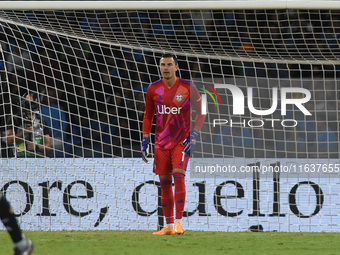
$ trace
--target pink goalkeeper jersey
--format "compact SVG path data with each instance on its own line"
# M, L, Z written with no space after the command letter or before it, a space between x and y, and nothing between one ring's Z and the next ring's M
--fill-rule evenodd
M170 149L187 138L190 132L191 122L191 105L196 110L195 129L200 130L204 122L205 115L201 115L201 101L200 95L195 85L186 80L178 78L176 82L170 89L165 85L162 79L155 82L150 85L147 91L143 125L143 134L150 134L155 113L156 113L155 146L156 149Z

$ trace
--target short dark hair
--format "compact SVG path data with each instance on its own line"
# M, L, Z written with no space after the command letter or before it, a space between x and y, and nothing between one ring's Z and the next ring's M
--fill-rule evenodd
M176 65L178 65L178 61L175 55L171 53L164 53L162 56L162 58L173 58L174 61Z

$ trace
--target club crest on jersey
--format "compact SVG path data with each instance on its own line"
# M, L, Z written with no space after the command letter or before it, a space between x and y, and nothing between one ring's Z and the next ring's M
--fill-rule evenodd
M176 96L177 101L180 102L183 98L183 96L179 94Z

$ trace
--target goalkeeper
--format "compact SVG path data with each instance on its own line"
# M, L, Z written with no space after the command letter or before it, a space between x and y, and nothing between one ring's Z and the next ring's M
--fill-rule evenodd
M185 177L186 169L190 155L193 151L198 137L198 133L203 125L206 116L201 114L201 97L195 85L186 80L180 78L175 75L178 68L178 62L175 56L171 54L164 54L160 61L160 72L163 78L151 84L147 90L143 126L142 158L146 163L149 148L150 136L154 116L156 113L155 143L154 160L154 173L159 175L161 189L162 193L161 198L163 213L166 219L167 226L159 231L152 234L155 235L168 235L183 234L182 220L186 196ZM195 125L191 131L191 113L192 107L196 110ZM173 179L175 188L173 193L172 183ZM176 211L174 220L174 206Z

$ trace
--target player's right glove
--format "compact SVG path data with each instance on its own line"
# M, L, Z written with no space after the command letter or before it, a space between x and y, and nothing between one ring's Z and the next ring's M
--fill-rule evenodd
M148 163L147 157L149 153L150 139L148 137L144 137L142 143L142 150L141 148L142 156L142 160L147 163Z

